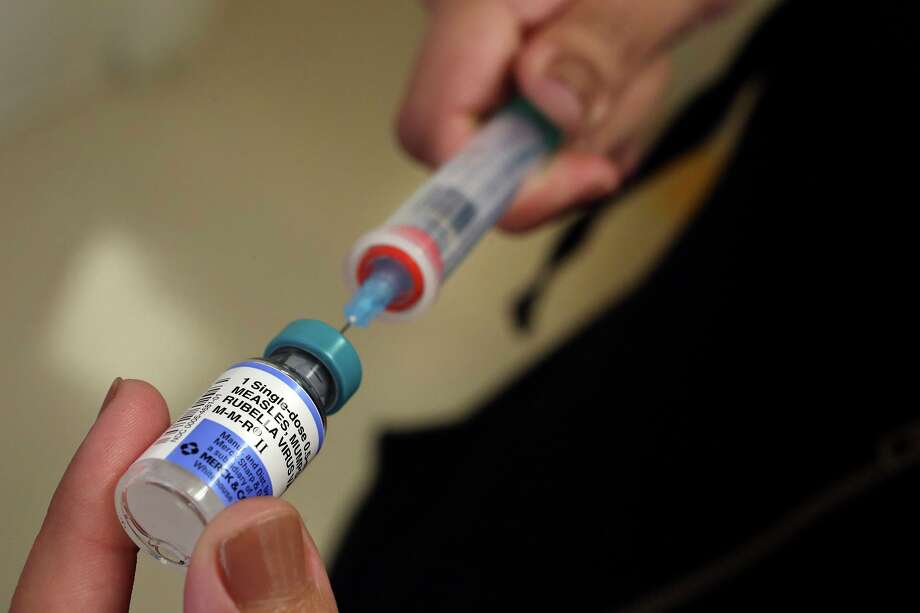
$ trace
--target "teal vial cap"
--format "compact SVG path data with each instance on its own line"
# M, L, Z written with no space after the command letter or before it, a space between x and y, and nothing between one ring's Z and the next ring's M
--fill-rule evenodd
M330 415L340 410L359 387L362 379L362 368L358 354L352 344L336 329L321 321L304 319L291 322L269 343L264 352L266 358L280 348L293 347L306 351L318 358L329 371L334 380L336 387L335 403L325 412Z

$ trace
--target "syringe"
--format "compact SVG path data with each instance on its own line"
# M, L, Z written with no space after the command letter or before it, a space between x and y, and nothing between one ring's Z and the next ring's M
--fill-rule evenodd
M558 131L525 100L518 98L491 118L462 150L443 166L400 207L385 224L360 238L349 255L346 266L346 279L354 295L344 308L346 325L368 326L379 314L391 319L409 318L428 308L433 302L443 281L454 271L483 235L503 216L527 174L557 148L560 138Z

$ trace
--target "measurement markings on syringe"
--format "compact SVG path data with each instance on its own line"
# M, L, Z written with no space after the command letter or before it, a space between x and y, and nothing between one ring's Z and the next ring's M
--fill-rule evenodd
M416 216L415 224L436 242L443 252L447 247L451 236L460 234L476 216L476 208L460 191L452 187L433 186L418 199L416 206Z

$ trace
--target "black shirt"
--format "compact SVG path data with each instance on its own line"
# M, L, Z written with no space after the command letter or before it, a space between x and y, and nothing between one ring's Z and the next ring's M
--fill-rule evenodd
M763 27L769 46L757 70L763 92L732 160L703 208L642 285L466 420L439 428L385 434L380 447L380 473L341 547L332 584L342 611L613 610L826 608L832 605L918 609L920 593L910 589L919 564L900 555L919 551L920 472L913 468L914 439L905 428L919 411L904 385L912 376L900 288L913 280L899 270L907 257L898 250L908 208L916 204L905 169L917 156L902 149L917 101L909 96L913 40L894 3L860 7L803 2L781 8Z

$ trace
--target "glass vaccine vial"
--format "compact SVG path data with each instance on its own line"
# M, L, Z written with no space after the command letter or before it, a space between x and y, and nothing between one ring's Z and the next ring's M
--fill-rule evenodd
M359 357L351 343L337 330L318 320L299 320L291 323L267 346L263 357L238 362L219 376L199 399L160 436L126 472L115 489L115 509L123 528L139 548L162 562L182 566L188 563L195 544L206 524L224 508L247 497L267 495L281 496L323 446L327 416L338 411L359 387L362 375Z

